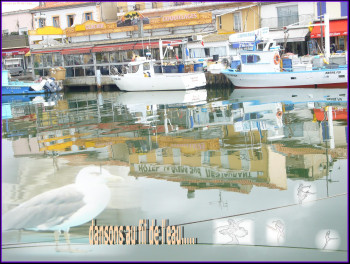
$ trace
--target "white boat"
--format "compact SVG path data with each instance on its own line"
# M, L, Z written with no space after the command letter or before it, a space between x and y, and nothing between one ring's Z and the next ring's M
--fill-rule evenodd
M126 74L117 74L111 75L111 77L119 89L123 91L167 91L186 90L202 88L206 85L206 78L204 72L173 73L155 73L154 68L154 60L141 60L137 61L131 62L128 65L128 69Z
M290 69L281 69L280 62L281 58L280 58L278 50L269 50L267 51L242 51L240 56L241 60L241 67L238 69L231 69L223 70L222 72L233 84L237 88L275 88L273 87L285 88L347 88L348 83L347 82L348 78L347 65L335 67L330 65L323 68L313 69L311 64L303 64Z

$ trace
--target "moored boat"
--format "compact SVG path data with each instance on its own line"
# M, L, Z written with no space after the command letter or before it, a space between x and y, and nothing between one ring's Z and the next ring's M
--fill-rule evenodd
M119 89L123 91L167 91L186 90L202 88L206 85L206 78L203 71L198 71L179 73L156 73L154 69L154 60L147 60L144 58L140 58L142 59L129 63L127 69L127 73L118 73L111 75L111 77Z
M10 81L9 78L8 70L2 70L2 87L1 89L2 95L28 94L40 94L60 92L62 90L62 86L57 80L56 82L54 78L46 79L48 80L43 80L40 82L32 82L14 81Z
M302 67L298 69L294 68L286 70L281 67L279 52L275 50L271 50L267 51L243 51L241 54L241 66L237 69L228 69L221 71L233 84L237 88L276 88L274 87L283 88L347 88L348 83L347 82L348 78L347 65L340 65L330 64L321 68L313 68L311 64L306 64Z

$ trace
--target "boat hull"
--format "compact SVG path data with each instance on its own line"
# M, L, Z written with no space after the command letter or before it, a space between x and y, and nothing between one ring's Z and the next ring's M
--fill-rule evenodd
M348 78L347 68L340 69L326 69L310 71L290 72L275 72L269 73L265 72L251 73L236 72L231 70L226 70L222 72L233 84L237 88L312 88L347 88L348 86L347 78Z
M111 76L111 77L119 89L123 91L169 91L186 90L203 88L206 84L206 80L204 72L195 72L193 73L185 73L155 74L151 77L139 76L141 75L136 76L132 74L126 74L122 76L116 75Z

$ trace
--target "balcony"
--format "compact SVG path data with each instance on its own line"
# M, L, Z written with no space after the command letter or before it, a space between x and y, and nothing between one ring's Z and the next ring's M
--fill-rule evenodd
M271 29L283 29L284 26L286 26L299 22L300 25L306 25L310 23L308 22L313 22L313 15L309 14L305 15L294 16L296 15L279 17L263 18L261 20L261 27L268 27Z

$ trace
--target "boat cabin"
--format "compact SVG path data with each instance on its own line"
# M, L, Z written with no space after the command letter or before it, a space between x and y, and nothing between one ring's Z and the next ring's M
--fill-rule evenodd
M279 72L280 70L280 61L281 59L278 51L242 51L240 55L240 60L241 64L240 69L241 72L254 72L252 73L261 72Z
M133 62L130 62L127 67L127 74L130 74L141 75L145 77L150 77L154 75L154 67L153 62L156 60L148 60L141 58Z

